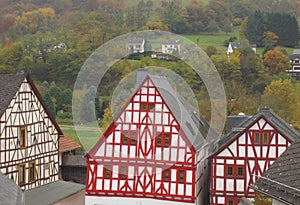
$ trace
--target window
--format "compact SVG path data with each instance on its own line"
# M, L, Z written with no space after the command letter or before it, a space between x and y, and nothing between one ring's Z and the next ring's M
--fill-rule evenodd
M105 166L104 169L104 178L106 179L110 179L111 177L111 171L112 167L110 166Z
M243 177L244 175L244 167L238 166L237 169L237 176L239 177Z
M135 145L136 143L136 133L135 132L131 132L130 143L131 145Z
M167 169L163 171L163 181L168 182L170 179L170 171L171 170Z
M227 169L227 176L233 176L233 167L232 166L228 166Z
M28 177L29 175L28 181L31 182L36 180L36 163L34 162L30 162L29 165L29 173Z
M165 133L164 136L164 146L166 147L170 145L170 134L169 133Z
M21 127L19 131L19 139L20 147L22 148L26 147L26 128L25 127Z
M184 182L185 180L184 174L184 170L179 170L178 173L178 182Z
M120 175L120 179L126 179L127 177L127 170L126 166L121 166L120 169L120 173L119 171Z
M268 144L269 142L269 134L267 133L263 133L263 144Z
M153 103L148 103L145 102L141 103L141 111L148 112L153 111L153 110L155 106L155 104Z
M229 200L228 203L228 205L234 205L234 204L232 200Z
M268 144L269 142L269 134L268 132L258 133L260 132L255 132L254 135L254 144Z
M18 184L20 185L24 185L25 183L25 179L26 175L25 170L26 172L26 168L25 164L20 164L18 167Z
M156 146L159 147L166 147L170 146L170 136L172 136L168 133L160 133L156 138Z
M256 144L260 144L260 140L261 136L260 133L255 133L254 136L254 143Z
M160 133L156 138L156 145L157 147L161 147L162 145L162 134Z
M129 144L128 143L128 139L127 135L124 134L126 133L122 133L121 136L121 143L125 145Z

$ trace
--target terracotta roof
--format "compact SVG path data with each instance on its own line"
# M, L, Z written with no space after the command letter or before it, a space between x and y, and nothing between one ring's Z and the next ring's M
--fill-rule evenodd
M64 152L74 150L82 147L81 146L81 145L76 142L69 137L65 135L60 135L59 140L59 152Z
M300 170L300 139L296 139L292 144L270 167L251 187L253 189L266 195L270 196L275 199L284 203L285 204L299 204L300 198L300 174L299 176Z

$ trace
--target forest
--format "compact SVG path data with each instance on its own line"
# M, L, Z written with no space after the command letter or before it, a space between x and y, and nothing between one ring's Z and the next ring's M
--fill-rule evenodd
M134 1L126 0L3 0L0 3L0 73L14 73L22 71L29 73L36 83L52 113L62 122L67 121L72 118L71 110L72 92L77 75L86 59L90 56L93 51L106 42L120 35L139 30L163 30L182 35L195 35L199 38L204 35L209 36L217 36L222 33L228 37L221 50L213 44L206 47L199 45L207 54L215 65L223 80L226 90L228 115L234 115L243 112L248 115L252 114L260 107L266 106L271 108L287 121L295 125L300 121L299 88L298 79L287 75L285 71L290 67L287 49L299 48L300 0L189 0L140 0ZM101 125L105 127L111 120L110 102L112 93L118 82L129 73L143 66L161 66L172 70L183 77L193 90L196 95L201 112L209 121L210 117L210 103L205 87L201 81L195 77L195 73L185 64L179 61L160 61L147 56L141 56L141 60L121 60L111 67L97 92L97 99L91 99L95 104L97 115ZM228 57L225 52L229 41L246 41L257 46L264 51L260 54L254 53L249 47L238 49ZM79 92L77 97L84 97Z

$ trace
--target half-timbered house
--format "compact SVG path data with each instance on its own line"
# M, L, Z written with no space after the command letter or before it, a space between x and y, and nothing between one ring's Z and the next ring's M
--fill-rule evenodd
M254 198L254 191L248 186L255 182L288 147L294 139L299 138L299 133L277 115L271 110L266 108L262 108L257 113L252 116L247 117L245 116L243 121L237 126L236 125L228 135L220 140L220 148L214 154L210 156L211 167L210 190L211 205L237 205L240 199L244 196L248 198Z
M192 204L196 202L197 197L201 195L203 174L196 171L205 168L200 161L205 153L204 145L204 139L207 135L209 127L208 123L183 99L175 92L166 77L149 75L143 71L139 71L136 91L116 118L97 143L86 156L87 160L86 205L102 204L119 205L135 204L146 205L162 204L166 205L177 204Z
M271 166L255 183L251 185L251 188L267 197L272 199L272 205L295 205L300 203L300 149L300 139L296 139L291 145Z
M1 95L0 105L0 171L12 180L24 190L26 190L40 186L59 179L59 145L58 141L59 137L62 133L55 121L50 114L42 98L30 77L25 74L0 74L0 97Z

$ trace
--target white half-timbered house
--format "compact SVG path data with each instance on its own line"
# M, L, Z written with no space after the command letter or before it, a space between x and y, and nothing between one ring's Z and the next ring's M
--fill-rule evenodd
M119 114L94 147L86 156L87 160L86 199L86 205L104 204L117 205L121 204L126 205L138 204L143 205L149 205L194 204L203 189L201 183L203 175L196 170L204 169L201 162L203 152L204 140L210 125L183 99L173 90L166 77L149 75L145 75L138 73L137 90Z
M272 110L265 108L261 108L255 115L248 117L237 126L232 129L225 138L222 138L219 143L220 147L214 154L210 156L211 167L210 190L211 205L238 205L239 201L242 197L246 197L250 199L254 198L255 192L248 186L255 182L270 166L289 146L293 140L299 138L299 133L272 111Z
M12 180L24 190L26 190L40 186L59 179L59 137L62 133L58 126L45 105L43 100L33 82L27 74L0 74L0 97L1 95L0 105L0 171Z

